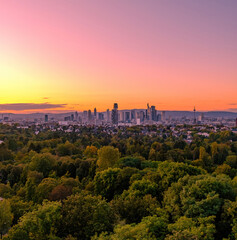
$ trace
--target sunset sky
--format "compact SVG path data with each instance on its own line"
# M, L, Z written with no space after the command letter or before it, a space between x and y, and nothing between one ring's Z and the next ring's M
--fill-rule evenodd
M57 112L70 110L79 111L96 107L100 112L112 107L114 102L118 102L119 109L132 108L145 108L148 102L159 110L192 110L195 104L198 111L213 110L224 110L237 111L237 0L97 0L0 0L0 112Z

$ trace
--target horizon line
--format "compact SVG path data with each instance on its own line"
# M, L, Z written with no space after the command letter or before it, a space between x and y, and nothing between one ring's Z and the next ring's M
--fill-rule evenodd
M11 112L1 112L0 110L0 114L4 115L5 114L22 115L39 114L60 114L75 113L75 112L82 113L85 111L91 110L93 113L93 110L89 109L85 110L60 110L62 111L55 110L55 112L45 112L47 111L41 112L15 112L17 113ZM212 112L221 112L232 113L237 114L237 109L236 111L226 110L196 110L196 114L198 111L199 113ZM161 110L155 109L159 112L188 112L192 113L194 111L192 110ZM120 109L117 111L123 111L140 110L147 110L144 108L132 108L130 109ZM103 112L106 112L107 110L103 111L96 111L101 113ZM113 109L109 109L110 113L112 110Z

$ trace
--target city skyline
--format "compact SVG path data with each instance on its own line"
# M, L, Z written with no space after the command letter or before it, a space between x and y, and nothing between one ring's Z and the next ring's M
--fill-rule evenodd
M233 0L227 2L222 0L210 1L190 1L186 0L176 1L133 0L129 1L113 1L105 0L88 2L73 0L69 1L57 0L44 1L34 0L10 0L0 2L0 76L1 82L0 113L8 112L17 113L50 112L55 113L97 108L98 112L111 108L111 103L119 102L119 109L145 108L147 102L153 103L159 110L187 110L192 111L194 104L198 111L228 111L237 112L237 71L236 67L237 59L237 2Z
M39 104L29 103L18 103L14 104L0 104L0 113L1 115L8 114L22 115L27 114L62 114L78 112L78 113L82 113L85 111L91 111L92 116L93 115L96 108L97 113L106 113L109 109L110 113L113 109L113 106L110 104L101 109L99 109L94 105L90 105L88 108L78 109L54 109L54 104L46 103ZM211 110L204 110L200 109L194 110L201 113L202 112L217 112L230 113L237 114L237 110L233 108L233 109ZM191 108L186 110L182 109L181 110L175 109L160 109L162 108L156 109L160 112L164 111L171 112L193 112L194 107L196 109L196 106L192 106ZM119 108L118 111L144 110L146 110L147 103L140 107L123 108ZM61 106L59 103L58 108L60 108ZM155 105L153 103L153 105L151 107ZM64 104L61 105L63 106ZM46 106L45 108L43 107Z

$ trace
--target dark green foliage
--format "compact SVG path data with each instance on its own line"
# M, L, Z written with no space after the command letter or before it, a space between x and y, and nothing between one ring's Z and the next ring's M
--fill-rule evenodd
M13 157L13 153L4 145L6 144L0 144L0 163L1 161L12 160L14 156Z
M215 228L214 221L214 217L203 218L199 218L197 221L193 221L192 218L182 217L172 225L171 223L168 227L169 231L171 234L167 236L166 240L214 240Z
M187 164L181 163L168 162L164 162L160 164L159 163L157 170L159 174L161 177L161 183L164 190L165 190L173 183L178 181L178 180L186 175L198 175L206 172L200 168L192 166Z
M56 161L54 156L48 153L44 153L46 154L36 154L32 157L31 162L29 166L31 170L41 172L46 178L49 174L51 170L52 171L54 168L56 164Z
M97 173L94 179L94 184L95 194L99 194L108 200L112 200L115 195L120 195L123 191L124 190L128 189L130 177L134 174L137 173L137 170L132 168L126 168L122 169L116 168L110 168L108 169Z
M118 165L120 168L127 167L132 167L136 168L141 169L141 165L143 160L141 157L132 157L128 156L128 157L121 158L118 163Z
M59 144L56 149L57 154L60 156L69 156L79 153L79 151L76 146L68 141L67 142L63 144Z
M52 131L47 125L33 125L26 129L0 124L0 139L4 141L0 146L0 180L1 230L6 240L74 240L78 239L111 240L125 240L129 239L144 240L197 240L201 239L212 240L232 240L237 239L237 157L237 136L234 132L223 130L216 126L215 131L209 126L140 126L125 127L121 126L117 128L110 126L50 126L56 129ZM197 133L205 132L211 135L205 137ZM187 137L193 139L191 143L187 142ZM40 131L36 136L35 131Z
M167 218L163 216L159 217L156 215L155 215L143 218L141 222L136 225L135 224L119 225L115 228L114 233L113 233L109 235L101 234L99 237L97 236L94 237L93 240L108 240L110 239L115 240L119 239L120 240L132 239L155 240L164 240L166 235L168 232L167 225L168 227L168 222Z
M66 235L70 234L80 239L88 239L96 233L100 233L104 231L112 231L114 220L115 222L115 217L108 203L107 203L99 197L95 197L88 195L81 194L79 195L72 196L65 200L63 204L62 211L61 234L66 236Z
M20 220L18 224L13 227L9 232L7 237L5 239L13 240L24 239L35 239L39 240L52 239L56 239L57 233L57 224L62 220L61 211L61 204L57 202L44 202L38 209L31 212L26 213Z
M11 210L13 214L14 218L13 219L13 224L16 224L20 218L21 217L26 213L33 210L33 202L26 202L19 197L18 196L14 196L14 197L10 199Z
M121 218L126 220L126 223L136 223L140 222L142 218L156 213L156 209L160 206L156 199L149 195L142 196L138 196L132 192L126 191L119 197L112 201L112 205L116 213L118 213Z

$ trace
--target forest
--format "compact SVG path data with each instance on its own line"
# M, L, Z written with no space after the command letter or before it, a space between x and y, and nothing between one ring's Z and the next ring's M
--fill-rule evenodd
M176 137L168 126L164 127L150 126L139 126L127 127L122 129L116 128L85 126L74 128L70 132L63 129L53 131L48 127L44 127L36 134L34 125L26 129L20 128L17 124L12 126L0 124L0 237L5 240L126 240L204 240L220 239L232 240L237 239L237 135L231 131L215 131L210 127L206 126L209 136L200 136L193 126L182 126L184 133ZM190 143L186 141L185 131L193 135ZM177 126L174 131L179 132L181 127Z

